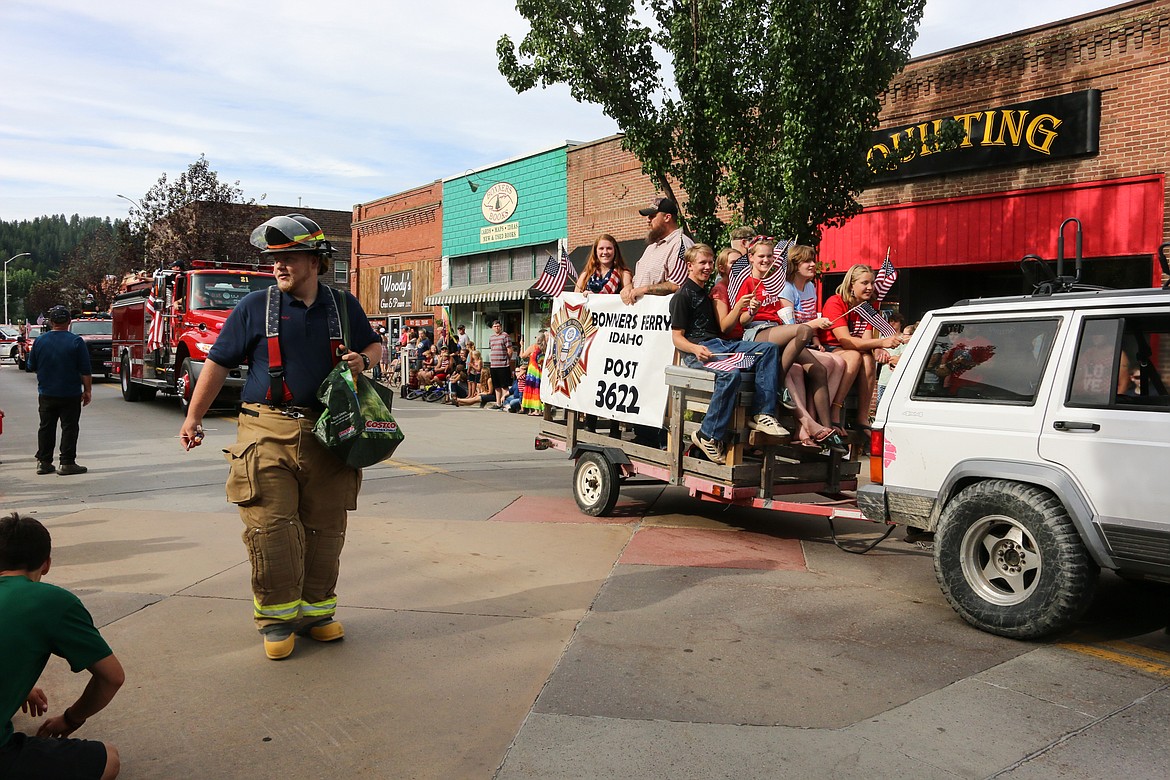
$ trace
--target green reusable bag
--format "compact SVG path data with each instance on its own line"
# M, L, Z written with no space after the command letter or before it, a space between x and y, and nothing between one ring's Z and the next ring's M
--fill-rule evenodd
M348 465L359 469L373 465L391 456L405 436L391 414L392 396L389 389L359 374L355 383L353 375L346 364L340 363L333 369L319 388L316 396L326 407L314 426L314 433L323 444Z

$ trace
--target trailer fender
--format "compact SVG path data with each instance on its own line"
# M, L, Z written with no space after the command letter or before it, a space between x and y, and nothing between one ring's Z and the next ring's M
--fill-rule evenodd
M588 444L580 443L575 445L568 455L570 459L577 460L583 453L590 452L595 452L600 454L606 458L610 463L616 466L632 465L626 454L621 448L613 447L607 447L595 444Z

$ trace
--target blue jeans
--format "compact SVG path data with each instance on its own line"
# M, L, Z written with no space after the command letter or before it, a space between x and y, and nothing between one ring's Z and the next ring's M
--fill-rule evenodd
M756 355L756 361L752 370L755 375L755 389L751 414L774 414L777 402L779 351L776 345L772 343L718 339L711 339L700 343L713 353L752 353ZM723 441L733 413L738 388L741 381L741 369L735 369L730 371L716 371L715 386L706 416L700 428L701 434L706 438ZM705 368L705 364L688 352L684 357L684 363L690 368ZM717 361L725 356L713 358Z

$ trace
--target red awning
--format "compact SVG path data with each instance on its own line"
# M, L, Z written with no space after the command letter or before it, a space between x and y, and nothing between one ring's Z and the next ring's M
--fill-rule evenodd
M1029 252L1051 260L1056 254L1057 231L1064 218L1079 217L1083 227L1083 257L1102 257L1152 255L1163 240L1164 220L1164 174L869 208L842 226L824 231L819 254L839 271L856 262L867 262L876 268L891 246L891 259L898 268L1016 262ZM1074 257L1074 230L1070 225L1065 234L1065 258Z

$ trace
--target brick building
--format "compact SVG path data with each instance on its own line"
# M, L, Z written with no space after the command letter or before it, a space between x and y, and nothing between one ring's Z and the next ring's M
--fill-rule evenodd
M655 197L661 195L652 180L642 173L640 162L633 154L622 149L622 135L618 134L569 147L567 177L568 236L572 259L577 270L583 268L594 241L603 233L611 234L618 242L627 265L633 268L645 248L648 220L637 212L648 206ZM671 184L681 204L686 202L686 192L677 181ZM731 218L730 210L719 213L724 222Z
M593 242L601 233L609 233L618 240L624 259L630 264L639 257L645 245L647 219L638 214L638 210L647 206L657 191L650 178L642 173L640 163L635 156L621 148L622 135L615 135L575 146L569 151L567 175L568 237L575 268L582 269Z
M894 79L886 93L876 143L893 146L904 128L954 117L966 126L968 137L957 150L917 156L902 172L879 181L861 195L865 211L841 227L825 231L820 252L842 270L854 261L878 264L889 246L902 275L893 292L911 317L963 297L1029 292L1017 265L1026 254L1055 259L1059 226L1070 216L1081 220L1086 282L1116 287L1149 286L1158 276L1154 253L1170 236L1170 203L1164 181L1170 162L1170 129L1163 112L1170 103L1170 0L1142 0L915 59ZM1064 256L1069 261L1075 253L1076 224L1065 229Z
M435 181L406 191L355 206L352 215L352 238L355 262L353 291L373 323L387 325L390 338L396 341L403 327L434 327L433 309L425 304L425 298L441 288L442 182Z

